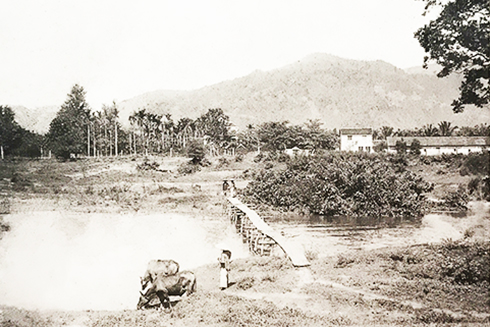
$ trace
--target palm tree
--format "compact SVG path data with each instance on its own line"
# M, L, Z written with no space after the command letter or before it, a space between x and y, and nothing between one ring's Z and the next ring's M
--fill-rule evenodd
M381 138L386 140L386 138L392 136L393 132L393 127L387 126L382 126L380 130L380 136Z
M189 118L183 117L178 121L176 129L181 143L181 148L186 148L187 142L187 141L193 133L194 129L194 122L193 120Z
M439 127L440 135L443 136L451 136L454 131L457 127L457 126L452 127L450 122L444 121L443 121L439 123Z
M438 133L438 129L431 124L428 124L422 128L422 134L425 136L436 136Z

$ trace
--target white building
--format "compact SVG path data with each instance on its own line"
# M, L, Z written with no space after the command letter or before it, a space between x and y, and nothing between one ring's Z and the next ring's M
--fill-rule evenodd
M340 151L351 151L358 152L356 151L365 152L373 152L373 139L372 135L373 133L372 128L348 128L344 129L340 129Z
M398 141L406 143L407 149L409 149L413 141L417 139L420 143L421 149L421 154L426 155L457 154L468 154L474 152L479 152L490 149L490 137L476 136L469 137L457 136L450 136L446 137L438 136L432 137L388 137L387 140L388 152L392 153L396 153L396 144Z
M294 148L284 150L284 152L288 155L292 157L301 155L308 156L310 155L310 150L306 149L300 149L297 147L292 147Z

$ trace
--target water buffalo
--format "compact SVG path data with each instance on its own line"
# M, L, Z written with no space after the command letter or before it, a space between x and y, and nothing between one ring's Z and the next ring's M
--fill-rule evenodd
M148 264L147 269L143 277L141 277L141 283L142 289L145 289L149 283L153 283L157 276L166 276L175 275L179 270L179 265L176 261L172 260L151 260Z
M153 280L152 285L144 292L140 292L141 296L137 305L137 309L157 308L162 307L171 309L170 300L170 296L177 296L184 297L189 295L196 291L197 285L195 274L189 271L183 271L176 274L167 276L159 275ZM155 300L159 298L159 301Z

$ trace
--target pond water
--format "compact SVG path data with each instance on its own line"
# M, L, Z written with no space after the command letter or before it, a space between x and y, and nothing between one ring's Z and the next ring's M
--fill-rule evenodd
M240 239L227 223L204 217L192 217L180 214L84 214L69 212L56 212L50 211L25 214L15 214L4 216L4 220L10 224L11 230L3 235L0 241L0 304L11 305L27 309L106 310L134 309L139 296L140 284L139 277L144 274L148 261L154 259L173 259L180 263L181 270L192 269L205 264L216 263L221 250L216 245L225 242L233 250L234 258L248 256L246 249L242 249L242 243Z
M490 222L489 203L473 202L469 204L470 210L462 213L436 213L425 215L419 223L401 222L389 226L381 224L375 219L363 219L347 217L324 217L316 215L306 216L287 216L287 218L268 222L274 229L281 231L284 236L291 238L302 244L306 251L320 257L333 256L352 251L363 249L373 249L392 246L407 246L426 243L439 242L445 239L461 239L467 230L475 229L477 235L490 232Z

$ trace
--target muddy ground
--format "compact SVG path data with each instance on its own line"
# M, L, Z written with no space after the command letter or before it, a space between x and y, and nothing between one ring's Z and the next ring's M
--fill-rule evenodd
M475 202L465 217L452 217L448 215L427 215L420 224L358 230L321 228L277 220L270 225L302 244L311 263L311 267L295 268L279 250L274 257L252 257L231 227L223 209L225 199L220 193L222 179L235 179L239 188L246 185L242 172L255 164L250 156L239 162L230 157L226 166L219 166L217 161L193 175L179 175L176 171L186 158L156 158L161 171L137 170L144 158L96 159L65 163L42 161L2 163L2 174L15 173L18 183L4 184L4 207L8 198L8 212L1 219L11 227L0 239L0 318L3 326L312 326L339 325L490 325L490 308L488 287L448 285L426 277L407 275L406 263L393 262L392 258L423 255L432 244L461 239L470 234L473 239L488 239L490 224L488 203ZM172 312L134 310L138 299L139 281L149 259L172 258L197 274L198 292L174 305ZM219 291L217 258L223 242L233 250L230 289Z

